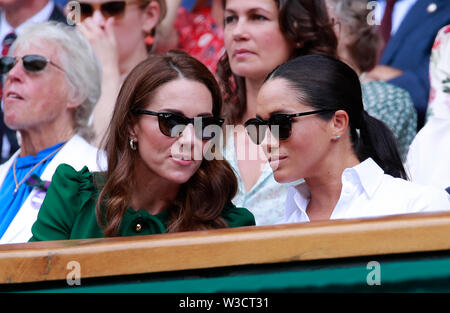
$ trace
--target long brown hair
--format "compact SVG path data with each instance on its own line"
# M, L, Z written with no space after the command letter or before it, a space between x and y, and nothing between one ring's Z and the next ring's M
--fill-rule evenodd
M144 108L151 100L156 89L163 84L182 77L202 83L210 90L213 102L213 115L219 118L222 107L222 99L220 89L213 75L201 62L181 51L170 51L165 54L159 55L151 55L132 70L124 82L118 96L110 125L104 140L104 148L107 154L108 166L105 183L98 198L96 209L97 220L106 236L117 236L122 219L129 206L131 191L136 181L134 167L136 161L139 156L138 151L130 149L129 142L129 131L137 122L139 117L133 114L132 110ZM226 223L221 216L222 210L227 202L233 198L237 190L237 180L233 171L227 161L216 158L210 161L203 159L199 169L186 183L181 186L174 203L170 205L167 232L172 232L227 227Z
M322 0L273 0L277 4L279 11L278 18L281 32L294 47L290 59L303 55L310 54L321 54L331 56L336 56L337 40L328 16L325 4ZM226 123L235 124L239 123L247 110L245 80L245 78L235 75L231 69L227 53L225 53L219 61L216 73L224 98L224 115ZM225 9L226 0L222 0L223 6Z

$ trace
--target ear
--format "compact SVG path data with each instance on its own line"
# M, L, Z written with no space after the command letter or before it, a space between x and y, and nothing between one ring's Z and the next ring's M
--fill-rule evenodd
M73 110L82 105L83 102L85 101L80 94L77 95L67 84L67 98L66 107L71 110Z
M138 123L134 123L134 125L131 125L127 126L128 139L136 139L136 142L138 137L139 131L139 125Z
M334 115L330 121L330 130L332 139L338 139L345 134L349 125L349 117L346 111L342 110L337 110Z
M80 106L81 106L81 105L80 101L70 100L66 103L67 108L70 109L75 109Z
M143 16L142 31L146 34L150 33L154 28L158 25L161 14L161 9L159 3L156 1L151 1L143 10Z

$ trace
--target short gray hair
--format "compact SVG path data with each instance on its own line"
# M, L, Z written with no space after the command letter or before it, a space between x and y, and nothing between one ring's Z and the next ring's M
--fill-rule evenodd
M93 138L93 132L88 123L94 107L101 95L101 89L102 71L101 66L86 38L74 27L55 22L45 22L37 24L31 24L24 27L11 48L11 53L17 46L26 47L30 45L45 48L46 43L51 42L57 44L61 49L58 57L62 67L66 71L67 83L72 92L70 96L81 104L75 109L74 116L74 120L75 132L89 140Z
M349 42L346 47L356 66L363 72L370 71L377 64L380 47L382 40L377 28L371 23L369 23L369 14L371 14L367 0L326 0L325 2L329 10L334 13L340 25L347 28L345 35Z

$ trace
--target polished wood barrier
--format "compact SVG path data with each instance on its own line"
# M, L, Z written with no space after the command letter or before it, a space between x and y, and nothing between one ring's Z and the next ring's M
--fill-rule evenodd
M288 262L292 261L330 259L348 257L447 250L450 250L450 213L428 213L424 214L401 215L372 219L342 220L283 225L251 227L133 237L58 241L0 245L0 283L15 283L65 279L71 268L66 266L72 261L76 261L80 264L81 278L111 276L240 265Z

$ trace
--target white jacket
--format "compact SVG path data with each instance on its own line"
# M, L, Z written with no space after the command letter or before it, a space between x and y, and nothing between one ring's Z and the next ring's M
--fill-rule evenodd
M104 153L98 154L98 149L90 144L79 135L74 135L54 157L47 166L40 177L42 180L51 181L53 175L58 165L65 163L71 165L77 171L81 170L84 166L88 167L90 171L102 171L106 170L106 159ZM45 196L45 191L35 187L31 192L14 218L6 231L0 240L0 244L26 242L31 238L32 234L31 230L32 226L36 220L41 205ZM20 148L9 160L0 166L0 187L3 182L11 166L20 153ZM99 159L97 162L97 155L99 155Z

